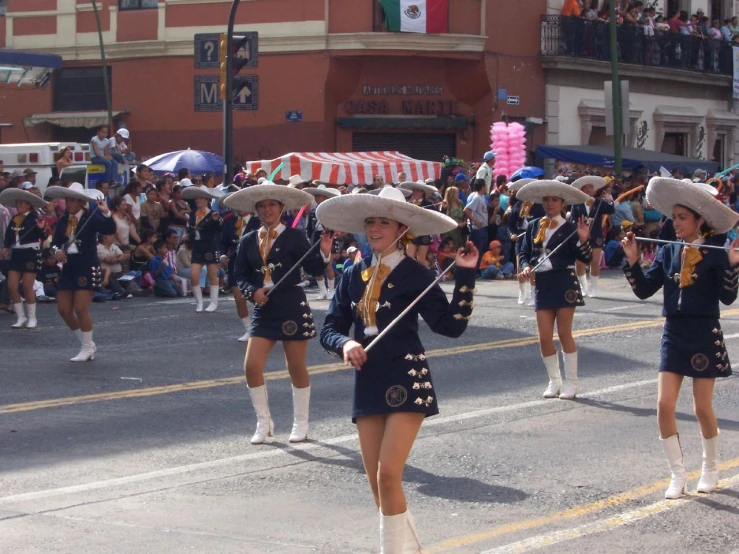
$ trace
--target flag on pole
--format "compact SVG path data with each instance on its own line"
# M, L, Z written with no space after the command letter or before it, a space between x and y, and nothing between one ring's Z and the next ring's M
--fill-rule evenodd
M379 0L385 12L388 31L397 32L428 33L448 33L448 20L449 0Z

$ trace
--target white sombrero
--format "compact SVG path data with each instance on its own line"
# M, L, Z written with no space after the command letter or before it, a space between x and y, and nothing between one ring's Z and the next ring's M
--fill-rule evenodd
M368 217L381 217L396 221L408 227L408 232L415 236L420 236L445 233L457 228L457 221L439 212L423 208L406 202L402 191L393 187L383 187L378 195L367 194L353 195L344 195L326 200L317 207L316 214L318 219L325 228L339 231L362 234L365 232L364 223Z
M48 187L45 192L44 196L49 199L60 198L82 200L86 202L90 202L104 200L105 198L104 194L100 191L95 189L85 189L82 184L74 182L68 187L64 187L56 185Z
M305 182L307 182L299 175L292 175L289 179L287 187L295 188L299 185Z
M20 200L29 203L35 208L41 208L49 204L45 200L27 191L15 188L9 188L11 189L6 189L0 192L0 203L6 206L15 207L15 202Z
M283 204L287 211L299 209L312 202L312 196L304 191L284 185L279 185L266 180L263 184L255 185L232 194L224 203L227 207L238 210L252 213L256 212L256 204L265 200L275 200Z
M507 184L507 190L512 192L516 192L522 188L526 184L536 181L537 180L533 178L524 178Z
M589 195L570 185L554 180L538 180L525 185L517 191L516 198L519 200L537 203L542 203L544 197L554 197L561 198L569 205L581 204L585 203L591 199Z
M421 182L404 182L397 186L401 189L410 190L422 190L424 193L433 194L438 192L438 189L434 186Z
M589 184L593 186L595 192L605 187L608 183L603 177L595 176L585 176L575 180L570 185L580 190L585 186Z
M222 198L225 194L222 190L215 188L209 188L203 185L197 186L193 186L185 187L182 191L182 198L185 200L192 200L197 198L218 199Z
M647 202L665 216L671 218L675 204L685 206L701 215L716 232L722 234L727 232L733 228L739 220L739 213L735 212L726 206L704 187L696 184L670 178L654 177L649 182L646 192Z
M328 198L341 195L340 191L326 186L326 185L322 183L317 186L313 187L307 187L301 190L313 196L323 196Z
M376 196L380 194L383 189L388 188L393 188L401 191L405 198L409 198L412 194L412 190L405 188L399 188L389 184L387 184L382 187L378 189L374 189L366 192L369 194Z

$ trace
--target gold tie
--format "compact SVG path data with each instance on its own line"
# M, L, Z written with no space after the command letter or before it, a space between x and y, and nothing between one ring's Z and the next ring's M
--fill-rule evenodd
M236 236L237 240L241 238L243 231L244 226L245 224L244 219L239 217L237 221L235 226Z
M684 246L681 253L681 259L682 263L679 288L682 289L694 284L693 274L698 263L702 261L702 256L698 248L686 246Z
M363 295L357 306L357 310L362 317L365 328L376 327L376 313L377 305L381 292L382 285L385 279L389 274L392 269L388 266L380 263L361 272L362 279L365 283L369 283L365 288Z
M542 244L545 239L546 235L546 231L549 229L554 229L558 226L558 222L554 219L550 219L547 217L543 217L540 222L540 227L537 235L534 240L534 244Z
M74 235L78 222L78 218L74 215L69 215L66 230L66 236L71 239Z
M591 199L586 202L586 203L588 206L588 207L592 208L594 204L595 201L596 200L591 198Z
M196 215L196 225L200 225L199 224L204 217L205 217L207 212L207 208L202 208L197 210Z
M18 227L22 224L26 216L26 214L19 214L14 217L13 216L12 222L13 226Z
M523 217L529 217L530 215L530 211L534 203L532 202L524 202L520 211L520 216Z
M260 244L260 254L262 258L265 270L264 277L264 282L271 281L271 274L267 260L271 248L272 242L278 235L276 230L272 230L268 232L264 231L259 232Z

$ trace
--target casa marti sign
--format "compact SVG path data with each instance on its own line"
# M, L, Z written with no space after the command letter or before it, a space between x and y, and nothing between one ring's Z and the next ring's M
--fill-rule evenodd
M345 102L345 111L351 115L427 115L450 116L459 115L458 102L453 100L407 99L396 100L386 99L353 99ZM434 85L363 85L362 90L363 96L439 96L443 94L443 87Z

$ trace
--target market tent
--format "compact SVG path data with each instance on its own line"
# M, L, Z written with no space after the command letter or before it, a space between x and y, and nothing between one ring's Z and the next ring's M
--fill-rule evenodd
M684 174L691 174L697 169L703 169L712 174L719 170L719 164L715 162L684 157L630 147L622 147L622 168L628 170L632 170L639 166L646 166L650 172L659 171L661 166L671 171L677 169ZM611 168L615 166L613 146L559 146L539 145L536 151L536 157L559 160L579 164Z
M368 185L373 182L373 176L378 175L382 176L386 182L397 182L398 173L405 172L408 180L415 181L431 178L439 178L441 173L441 163L417 160L397 152L380 152L310 153L290 153L276 159L246 162L244 169L250 174L263 167L270 175L280 164L284 164L274 179L288 180L293 175L299 175L305 181L317 180L336 185L349 184Z

